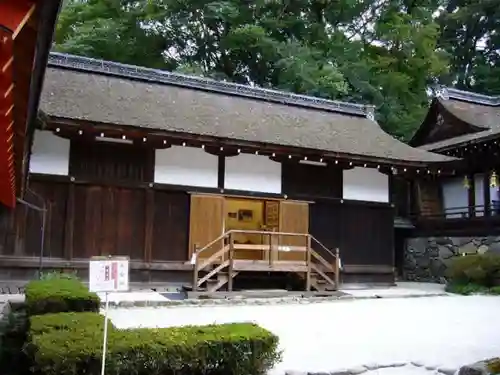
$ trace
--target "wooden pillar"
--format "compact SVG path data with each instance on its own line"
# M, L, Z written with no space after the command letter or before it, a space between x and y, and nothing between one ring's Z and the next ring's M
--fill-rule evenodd
M220 189L224 189L225 179L225 156L223 155L218 155L218 183L217 187Z
M64 231L64 257L70 261L73 257L73 239L74 235L75 203L75 185L73 182L69 182L68 189L67 202L65 219L66 219Z
M469 181L468 198L468 211L469 217L475 217L475 185L474 174L468 174L467 177Z
M483 190L484 210L484 216L488 217L491 216L491 206L490 185L490 173L488 172L483 174Z
M145 199L146 203L145 212L145 221L144 252L144 262L149 263L152 261L153 228L154 222L154 190L151 188L147 188L145 191Z

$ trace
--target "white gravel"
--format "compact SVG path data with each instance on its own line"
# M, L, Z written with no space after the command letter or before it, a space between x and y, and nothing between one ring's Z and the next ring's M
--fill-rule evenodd
M182 326L186 325L252 321L279 335L283 351L283 361L272 371L280 374L284 370L313 371L328 371L375 363L382 364L419 362L431 368L441 367L454 368L483 359L500 355L500 297L480 296L461 297L457 296L435 297L360 300L300 305L237 306L115 309L109 310L109 317L117 328ZM422 374L433 373L423 368L395 368L375 371L369 374L394 375L403 373Z

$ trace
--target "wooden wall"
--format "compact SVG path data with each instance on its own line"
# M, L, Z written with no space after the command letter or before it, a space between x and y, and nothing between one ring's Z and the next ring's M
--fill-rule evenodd
M415 186L417 199L419 208L419 214L425 216L431 216L438 217L443 214L442 199L442 192L440 186L439 180L428 180L421 180L417 182Z
M392 266L394 262L394 219L393 208L387 205L345 201L341 203L337 201L317 200L310 208L310 230L312 235L330 249L340 248L343 264L360 265L387 265Z
M282 167L282 193L299 197L303 196L312 197L325 197L342 198L342 169L332 166L327 167L302 164L295 162L283 162Z
M189 194L182 192L164 191L152 188L111 186L69 181L58 181L56 177L31 175L30 190L45 201L47 211L45 228L44 255L51 258L86 259L95 255L128 255L132 260L147 261L187 261ZM27 210L19 204L16 212L19 228L17 236L19 243L16 251L9 250L12 246L5 247L4 255L40 256L41 240L42 214L33 210Z

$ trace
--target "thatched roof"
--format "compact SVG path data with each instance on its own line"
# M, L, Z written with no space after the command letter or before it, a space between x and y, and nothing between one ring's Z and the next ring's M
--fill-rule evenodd
M491 138L500 136L500 97L489 96L448 88L444 88L434 100L433 106L437 104L440 111L444 111L450 116L469 125L469 133L436 142L425 144L418 148L428 150L439 150L469 143L480 142Z
M43 92L41 108L48 116L159 130L294 147L351 155L412 162L441 162L453 159L410 147L385 133L372 118L373 108L355 104L339 102L223 82L68 55L52 54Z

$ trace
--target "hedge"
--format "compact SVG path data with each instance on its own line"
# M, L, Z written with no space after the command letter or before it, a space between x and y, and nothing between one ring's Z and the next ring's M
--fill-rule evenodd
M449 284L456 285L470 285L489 288L497 286L500 281L500 255L487 253L485 254L470 255L453 258L448 268L447 273Z
M108 350L106 358L107 374L189 375L215 375L237 374L254 375L267 373L281 357L278 348L278 338L270 332L254 324L248 323L237 323L232 324L155 329L111 330L108 337ZM102 331L97 329L85 330L53 330L48 332L33 334L28 349L31 356L34 372L41 375L96 375L100 374L102 347Z
M24 305L12 305L12 310L9 314L3 317L2 326L2 330L0 340L0 374L5 375L22 375L29 374L29 364L22 350L27 337L28 321Z
M49 313L66 312L82 312L86 311L99 312L100 301L97 295L88 291L87 287L82 283L76 279L54 278L49 279L32 281L28 284L25 290L28 315L37 315Z
M104 316L93 312L69 312L65 313L57 313L31 316L29 320L29 332L30 336L43 334L49 332L62 330L66 331L71 330L89 330L87 329L97 330L102 332L104 329ZM108 318L108 329L111 330L114 328Z

